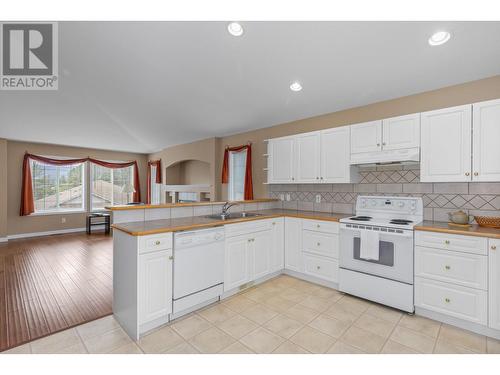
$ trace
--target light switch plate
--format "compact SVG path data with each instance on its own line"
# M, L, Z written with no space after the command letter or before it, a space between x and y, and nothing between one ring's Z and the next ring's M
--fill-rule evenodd
M280 200L283 201L285 200L285 197L283 193L282 192L279 196Z
M319 194L317 194L315 198L316 198L316 203L321 203L321 195Z
M287 193L286 196L286 201L290 201L291 200L291 196L290 193Z

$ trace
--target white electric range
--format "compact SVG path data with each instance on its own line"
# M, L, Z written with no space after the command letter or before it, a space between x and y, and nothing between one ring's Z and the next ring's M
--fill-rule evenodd
M413 282L414 274L414 244L413 227L423 220L423 205L422 198L408 197L373 196L358 196L356 203L356 216L340 219L340 258L339 289L344 292L409 312L414 312Z

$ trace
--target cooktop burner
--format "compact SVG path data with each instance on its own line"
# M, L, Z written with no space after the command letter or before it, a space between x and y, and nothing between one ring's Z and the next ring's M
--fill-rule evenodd
M357 216L355 217L351 217L350 220L361 221L369 221L373 218L369 216Z
M408 225L409 224L413 222L411 220L399 219L392 219L390 222L390 224L404 225Z

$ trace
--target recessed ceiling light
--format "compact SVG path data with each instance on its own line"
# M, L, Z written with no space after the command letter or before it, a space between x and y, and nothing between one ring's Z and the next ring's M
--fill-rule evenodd
M302 85L298 82L297 81L293 82L290 86L290 89L295 92L301 91L302 89Z
M235 22L230 22L227 28L230 34L234 36L241 36L243 33L243 28L239 23Z
M440 31L435 33L428 39L428 43L432 46L434 46L441 45L445 43L449 40L451 36L449 32L445 31Z

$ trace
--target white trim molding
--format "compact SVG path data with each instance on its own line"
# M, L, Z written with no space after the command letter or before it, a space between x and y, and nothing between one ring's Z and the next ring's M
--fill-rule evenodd
M8 237L0 237L0 243L5 242L9 241L8 240Z
M73 228L51 231L26 233L24 233L9 235L7 236L6 240L9 240L25 238L55 235L73 233L81 232L85 232L86 228L84 227L82 228ZM93 228L104 228L104 225L100 225L98 226L93 226ZM2 242L2 240L0 237L0 242Z

